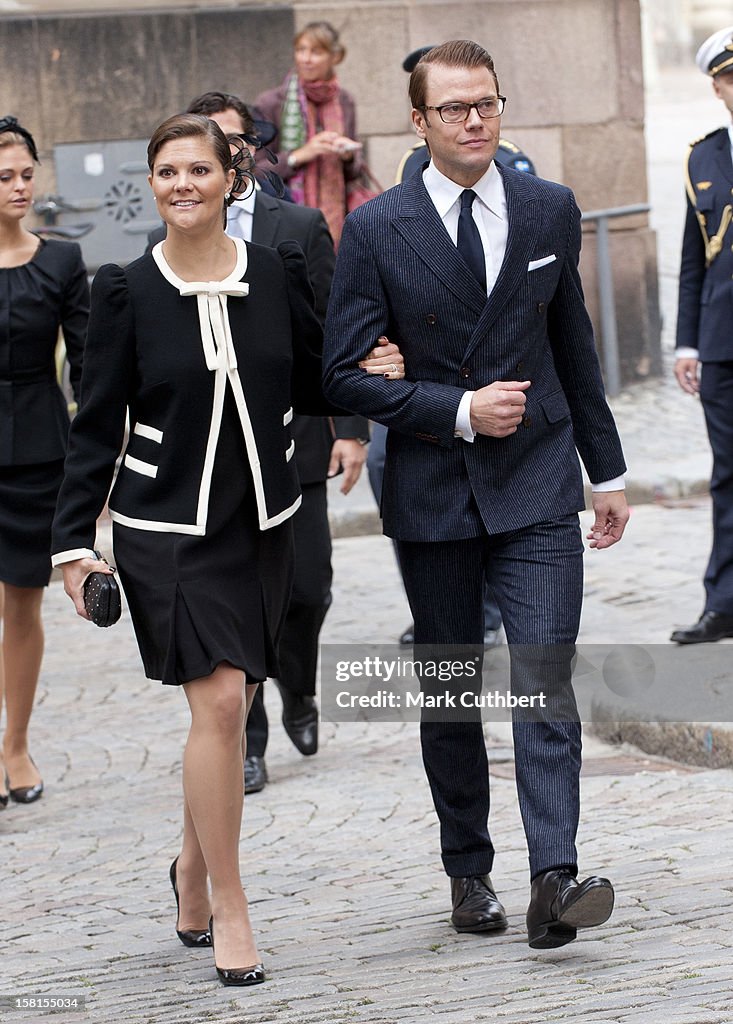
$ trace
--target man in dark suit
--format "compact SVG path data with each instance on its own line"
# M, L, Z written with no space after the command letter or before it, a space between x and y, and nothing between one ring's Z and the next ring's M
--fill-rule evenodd
M733 123L707 134L690 147L686 171L687 207L680 268L675 375L684 392L700 395L713 455L713 470L710 488L713 506L713 546L704 578L705 606L698 623L674 631L670 639L680 644L711 642L733 636L733 294L733 229ZM695 59L700 70L712 78L713 91L733 116L733 25L710 36L699 49Z
M303 755L315 755L318 745L318 710L315 698L319 633L331 600L331 544L327 507L327 479L343 471L341 492L346 495L358 480L365 457L369 422L361 416L341 416L330 419L296 415L292 425L296 462L302 493L302 504L294 518L295 570L292 594L279 642L280 677L277 681L283 703L282 725L294 745ZM282 201L260 188L249 197L232 204L228 212L227 232L271 248L286 240L297 240L305 255L319 319L324 321L335 260L333 242L321 211ZM238 97L211 91L191 101L187 112L202 114L216 120L226 135L258 135L260 142L266 145L268 122L255 121L246 105ZM264 686L259 687L249 714L246 728L245 789L248 794L262 790L267 782L265 755L268 738L268 721L264 703ZM157 237L151 236L152 243L164 237L164 227Z
M426 170L355 211L346 222L329 303L324 354L324 389L332 400L389 426L382 504L385 532L397 541L418 646L437 653L458 643L468 657L482 652L482 594L484 571L495 593L512 653L512 684L534 694L546 691L550 716L514 719L515 767L532 880L527 922L530 947L551 948L574 940L577 928L602 924L611 914L614 896L610 881L594 876L578 882L575 840L579 816L580 726L569 680L581 609L583 548L577 515L585 504L577 446L594 487L591 546L601 551L620 539L629 516L622 484L625 467L618 435L605 399L596 350L579 280L580 216L570 189L494 163L503 105L491 56L475 42L455 41L433 48L416 66L409 81L413 124L432 154ZM453 925L461 932L505 929L507 918L490 881L494 852L488 829L488 767L480 713L463 722L423 712L421 734L424 763L440 823L443 866L451 879ZM405 360L405 380L388 380L364 373L358 365L380 333L398 344ZM457 671L447 686L458 696L467 686Z

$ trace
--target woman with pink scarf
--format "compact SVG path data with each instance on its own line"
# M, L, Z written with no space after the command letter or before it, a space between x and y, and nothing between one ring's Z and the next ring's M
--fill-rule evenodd
M346 54L337 32L328 21L311 22L296 35L294 42L294 68L279 87L263 92L254 103L264 118L276 124L279 130L277 172L290 189L297 203L322 209L334 241L338 245L347 209L347 186L361 175L361 145L356 139L355 99L338 83L334 70Z

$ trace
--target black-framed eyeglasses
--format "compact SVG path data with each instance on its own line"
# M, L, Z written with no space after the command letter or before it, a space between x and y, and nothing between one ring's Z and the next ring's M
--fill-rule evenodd
M471 110L475 108L481 119L488 119L499 116L503 113L507 97L501 96L486 98L474 103L454 102L433 106L424 105L419 109L426 110L434 110L438 112L443 123L454 124L465 122L470 115Z

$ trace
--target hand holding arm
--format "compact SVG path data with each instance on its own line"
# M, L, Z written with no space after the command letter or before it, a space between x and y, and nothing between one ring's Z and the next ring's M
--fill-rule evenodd
M358 365L369 374L383 376L388 379L396 380L405 378L404 365L404 359L397 345L389 341L386 336L379 336L377 346L371 350L366 359L360 361Z
M600 550L610 547L621 539L630 515L624 490L616 491L594 491L592 497L592 503L595 516L595 520L591 529L587 536L590 541L590 547Z

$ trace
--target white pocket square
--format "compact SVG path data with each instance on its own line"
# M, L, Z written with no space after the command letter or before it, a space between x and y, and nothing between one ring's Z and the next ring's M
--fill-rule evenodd
M557 257L553 254L543 258L535 260L529 262L527 270L529 272L538 269L555 261Z

